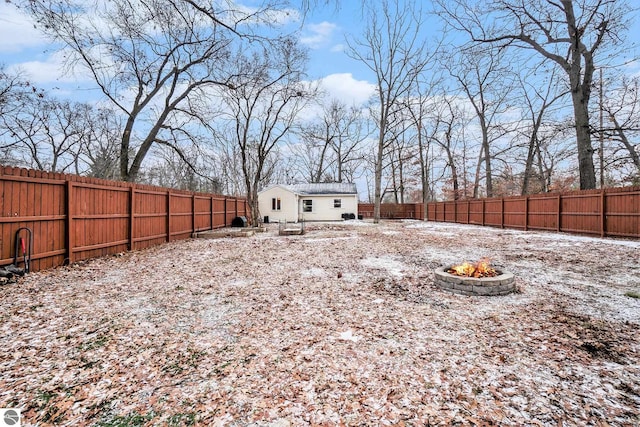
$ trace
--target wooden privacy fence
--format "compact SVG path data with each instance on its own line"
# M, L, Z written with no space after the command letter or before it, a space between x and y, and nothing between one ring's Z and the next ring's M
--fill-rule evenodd
M136 184L6 167L0 169L0 266L13 263L15 252L15 232L22 227L31 228L33 235L31 270L40 270L99 256L148 247L173 240L188 238L192 233L227 226L237 216L244 216L247 211L246 199L211 194L197 193ZM20 236L26 238L26 232L22 231Z
M625 188L608 188L600 190L589 190L566 193L548 193L516 197L466 200L428 203L427 212L428 221L451 222L530 230L543 230L604 236L640 238L640 187L627 187Z
M424 219L423 213L424 211L424 205L421 203L407 203L403 204L387 203L381 203L381 218L388 219ZM374 214L374 204L370 203L359 203L358 208L358 214L363 216L365 218L373 218Z

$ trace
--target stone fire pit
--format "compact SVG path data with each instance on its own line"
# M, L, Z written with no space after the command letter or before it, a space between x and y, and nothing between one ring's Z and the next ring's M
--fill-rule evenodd
M451 267L440 267L435 270L434 275L436 285L442 289L456 293L466 295L490 296L493 295L506 295L515 291L515 278L513 273L503 270L496 270L499 274L493 277L483 277L479 278L460 276L446 272Z

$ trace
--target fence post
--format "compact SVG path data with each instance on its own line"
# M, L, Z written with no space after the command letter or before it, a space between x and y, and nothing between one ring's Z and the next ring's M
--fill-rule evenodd
M525 210L524 216L525 214L525 219L524 230L527 231L528 229L528 215L529 199L529 195L525 196L525 207L524 212Z
M131 185L129 195L129 241L128 245L130 250L134 250L134 225L135 219L134 215L135 197L135 189L133 185Z
M504 197L502 197L501 200L501 228L504 229L504 212L505 208Z
M601 230L601 237L605 237L606 233L606 201L605 190L603 187L601 190L601 198L600 202L601 214L600 222Z
M223 227L226 227L227 225L227 221L228 203L228 196L225 196L224 201L224 214Z
M196 232L196 196L194 192L192 195L192 234Z
M213 230L214 228L214 207L213 194L210 194L210 229Z
M454 221L452 222L456 223L458 222L457 219L458 204L458 200L454 200Z
M485 224L485 200L483 197L482 202L482 216L481 221L483 227Z
M466 224L469 224L470 222L470 200L467 199L466 204L467 213Z
M167 236L166 241L169 242L171 241L171 192L169 189L167 192L167 204L166 208L167 212L167 218L166 222L167 230Z
M557 227L556 231L559 232L561 231L561 195L562 194L558 193L557 198Z
M73 202L72 200L73 182L67 178L65 187L66 191L65 194L66 214L65 229L66 227L65 240L66 257L68 264L73 264L73 248L74 240L73 236L72 219L72 208Z

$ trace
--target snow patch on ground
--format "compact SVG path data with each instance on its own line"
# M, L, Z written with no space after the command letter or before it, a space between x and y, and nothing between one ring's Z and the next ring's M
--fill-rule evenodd
M303 271L302 274L303 277L324 277L328 275L327 271L325 269L319 268L310 268L310 269Z
M374 422L381 425L479 425L492 422L507 425L637 425L640 418L640 339L638 333L640 301L623 294L640 291L639 242L413 221L383 221L377 224L349 222L310 225L305 236L279 237L276 226L249 238L175 241L158 247L25 276L13 285L0 287L0 332L12 340L0 352L0 407L22 407L25 422L34 425L51 423L53 413L60 425L92 425L140 416L150 425L170 425L192 413L197 425L366 425ZM464 296L443 291L433 283L433 269L444 264L490 257L516 275L517 293L499 297Z
M362 265L368 268L379 270L383 270L395 277L403 277L404 273L407 268L405 264L400 261L391 257L369 257L371 258L366 258L361 261Z
M324 237L310 238L306 238L304 239L305 243L317 243L334 242L342 240L352 240L357 238L357 236L344 236L340 237Z

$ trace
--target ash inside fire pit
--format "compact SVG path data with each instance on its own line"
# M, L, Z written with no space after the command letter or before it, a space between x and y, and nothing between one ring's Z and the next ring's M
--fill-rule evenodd
M434 273L436 285L441 288L458 294L486 296L491 295L506 295L515 291L515 277L512 273L502 269L490 267L485 261L481 261L475 264L465 263L457 266L443 267L436 269Z

